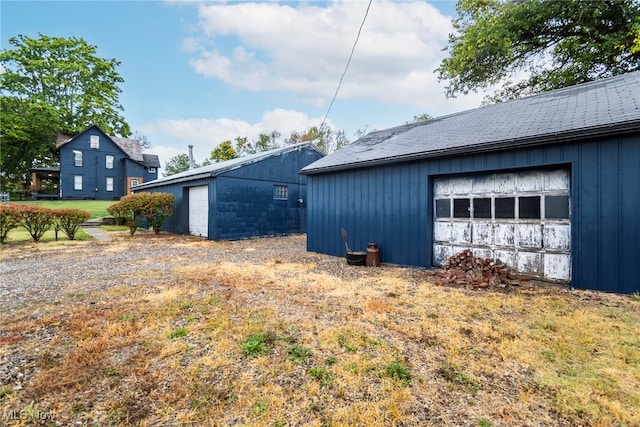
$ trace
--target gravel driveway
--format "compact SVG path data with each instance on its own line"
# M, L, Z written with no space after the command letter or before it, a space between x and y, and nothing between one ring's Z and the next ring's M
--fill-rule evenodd
M192 259L198 262L245 261L260 263L274 259L308 261L316 263L321 268L343 277L358 277L364 274L376 274L366 269L348 267L344 258L306 252L306 235L253 239L228 242L215 242L189 236L176 236L163 233L159 235L143 231L130 238L127 233L109 233L112 241L67 242L63 244L47 242L37 244L23 243L6 245L0 255L0 315L4 316L33 303L49 304L62 301L80 293L85 294L115 286L121 286L125 280L130 287L140 283L148 283L150 276L168 273L178 266L185 265Z

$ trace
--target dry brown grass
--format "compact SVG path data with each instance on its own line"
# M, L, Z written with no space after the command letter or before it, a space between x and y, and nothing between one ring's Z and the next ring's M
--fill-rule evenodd
M51 414L59 425L310 425L353 425L640 426L640 302L628 297L532 285L503 292L438 287L428 282L422 271L385 266L378 269L353 268L337 275L329 268L345 261L310 253L293 260L252 258L258 247L275 242L251 241L236 246L175 238L157 239L158 259L162 259L162 245L185 245L185 264L166 277L145 269L145 262L140 262L140 274L149 279L146 284L129 287L125 276L120 285L83 298L68 298L55 305L43 305L2 317L0 324L0 356L34 354L36 370L23 390L2 389L1 406L4 413L26 409ZM257 333L265 337L264 352L250 356L243 352L243 341ZM199 263L197 253L213 249L230 252L228 262ZM109 245L109 251L124 250L131 242L127 239ZM25 417L4 423L11 425L28 424L32 418ZM288 244L302 245L302 236L286 238ZM295 360L290 354L307 349L310 353Z

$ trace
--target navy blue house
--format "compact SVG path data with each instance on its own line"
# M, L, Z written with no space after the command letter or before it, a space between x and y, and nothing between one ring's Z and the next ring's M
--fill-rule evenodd
M304 233L306 221L306 177L299 174L299 170L321 158L323 154L309 142L267 151L190 170L143 184L135 188L133 192L162 192L174 194L175 200L174 213L164 223L162 229L177 234L188 234L205 237L211 240L231 240L253 237Z
M364 249L368 242L378 242L383 262L424 267L440 266L451 255L469 247L478 256L497 258L519 273L580 288L625 293L640 291L636 257L640 250L640 71L615 77L372 133L304 168L301 173L308 176L308 198L307 249L311 251L339 256L345 253L340 234L341 226L347 230L351 249Z
M157 179L157 171L160 166L158 156L149 154L142 154L138 140L113 137L106 134L98 127L93 125L74 137L60 138L57 144L60 160L59 175L60 173L59 194L60 199L79 199L118 200L123 196L131 193L130 189L145 182ZM34 174L36 184L38 176Z

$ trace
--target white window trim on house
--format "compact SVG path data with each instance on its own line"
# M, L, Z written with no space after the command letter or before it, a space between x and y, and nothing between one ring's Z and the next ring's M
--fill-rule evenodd
M74 190L82 190L83 180L83 176L81 175L74 175Z
M83 165L83 159L82 152L77 150L73 150L74 156L74 166L78 167L82 167Z
M139 185L140 185L140 183L138 179L133 179L130 181L130 185L131 187L135 187Z
M95 149L99 149L99 135L90 135L90 148Z
M106 155L105 158L105 165L106 169L113 169L114 161L114 156L112 155Z
M149 173L154 173L156 172L156 168L151 168L151 166L148 170Z
M114 190L114 178L112 177L106 177L106 191L109 192L113 192Z

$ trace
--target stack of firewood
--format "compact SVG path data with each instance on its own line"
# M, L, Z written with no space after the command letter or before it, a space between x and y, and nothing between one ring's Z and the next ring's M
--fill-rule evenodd
M435 282L439 285L449 285L468 286L482 288L493 286L503 287L512 284L516 277L509 269L506 265L491 258L487 258L475 257L469 248L457 254L450 257L441 269L430 271L430 275L435 276Z

